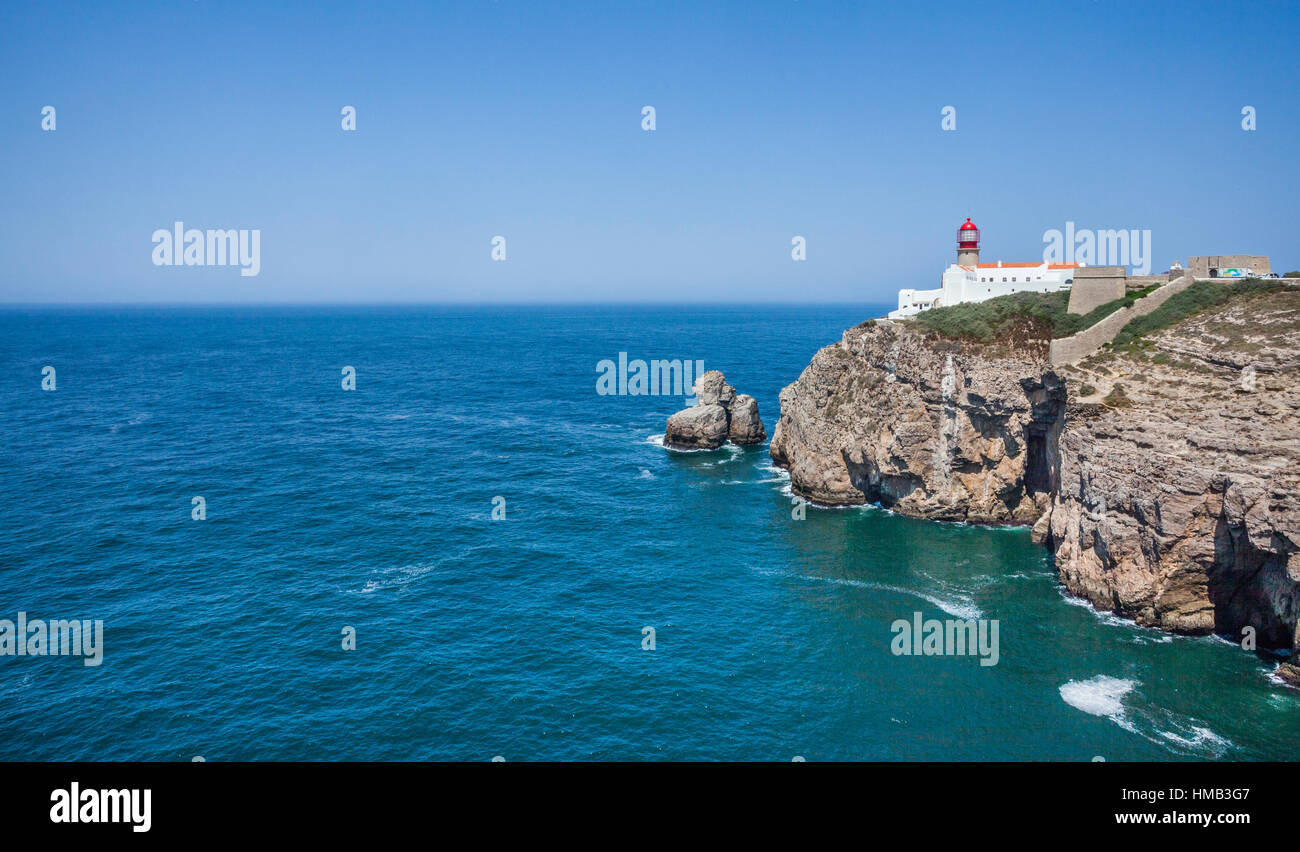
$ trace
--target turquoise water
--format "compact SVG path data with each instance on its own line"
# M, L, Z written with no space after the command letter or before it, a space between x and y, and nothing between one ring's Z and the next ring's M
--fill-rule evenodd
M884 305L742 308L397 308L11 309L0 311L0 412L8 440L0 480L0 617L103 619L104 663L89 668L73 657L0 657L0 759L284 760L427 759L933 760L1048 760L1293 759L1300 728L1300 694L1271 680L1271 666L1218 638L1172 638L1069 603L1055 583L1049 556L1021 529L984 529L906 519L875 508L808 509L805 520L792 519L787 477L771 468L765 447L673 454L654 443L681 397L596 395L597 361L616 357L700 359L757 399L770 435L780 388L796 378L815 350ZM998 619L999 663L983 667L976 656L894 656L890 625L919 611L926 618ZM43 366L57 368L57 390L40 390ZM341 390L342 366L356 367L356 391ZM190 520L193 496L205 497L207 520ZM341 649L343 627L356 628L356 650ZM493 520L493 497L505 498L505 520ZM642 649L643 627L655 628L655 649Z

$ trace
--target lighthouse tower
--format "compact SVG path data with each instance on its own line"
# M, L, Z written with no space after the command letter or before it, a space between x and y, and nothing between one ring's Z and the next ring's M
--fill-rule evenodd
M979 257L979 230L968 217L966 222L960 226L958 233L957 258L957 266L974 267L978 265Z

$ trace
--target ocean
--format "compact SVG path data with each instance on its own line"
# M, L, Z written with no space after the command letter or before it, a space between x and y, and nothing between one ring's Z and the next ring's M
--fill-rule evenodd
M1270 664L1218 637L1175 637L1104 615L1062 594L1048 553L1022 528L981 528L908 519L875 507L798 510L764 446L672 453L657 442L682 396L597 394L601 359L696 359L757 400L769 437L777 421L779 389L796 379L815 351L887 305L734 307L48 307L0 309L0 410L7 444L0 467L0 618L102 620L102 663L88 667L78 656L0 656L0 760L745 760L1293 760L1300 737L1300 693L1274 681ZM893 624L914 619L998 621L997 665L974 655L895 655ZM44 367L54 367L55 389L42 390Z

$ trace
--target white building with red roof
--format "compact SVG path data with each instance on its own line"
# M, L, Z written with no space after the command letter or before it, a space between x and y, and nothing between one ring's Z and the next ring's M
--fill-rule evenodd
M1074 271L1084 263L1002 262L983 263L979 261L979 231L969 218L958 230L957 261L943 271L940 289L926 290L903 289L899 291L898 309L889 313L889 318L896 319L912 316L931 308L985 300L1018 292L1043 292L1068 291L1073 283Z

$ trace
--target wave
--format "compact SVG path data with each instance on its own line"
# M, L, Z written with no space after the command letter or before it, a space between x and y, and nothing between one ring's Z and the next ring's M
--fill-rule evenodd
M410 565L392 566L374 571L379 576L366 581L364 585L357 589L347 589L349 594L371 594L377 591L393 588L404 589L414 581L437 568L435 564L421 563Z
M1060 695L1067 704L1088 714L1109 719L1123 729L1139 736L1154 744L1178 753L1207 756L1217 760L1236 747L1229 739L1218 734L1198 720L1161 708L1144 708L1134 702L1124 702L1139 684L1133 680L1099 674L1087 680L1067 682L1059 688Z
M893 515L889 510L885 509L878 504L830 504L822 503L806 498L800 498L805 500L807 506L813 509L831 511L847 511L851 510L884 511ZM787 474L785 478L777 480L767 480L775 482L779 481L783 483L777 491L790 500L798 496L793 491L791 482Z
M1300 690L1296 690L1295 686L1291 683L1283 678L1278 673L1278 667L1274 666L1272 669L1265 671L1266 678L1273 684L1286 687L1288 691L1282 694L1289 698L1300 698Z
M1171 643L1179 639L1190 638L1163 630L1158 627L1143 625L1130 618L1108 611L1096 609L1088 599L1072 595L1059 583L1056 590L1066 604L1086 609L1100 622L1109 626L1128 628L1133 634L1129 641L1135 644L1162 644Z
M647 436L643 442L660 447L671 452L684 453L717 453L723 450L727 453L726 457L701 465L704 466L715 466L727 464L739 458L744 451L744 448L728 442L717 448L682 448L669 446L664 443L665 432Z
M147 421L151 418L151 414L147 412L141 412L124 423L116 424L110 424L109 429L110 433L117 434L119 430L125 427L129 427L139 425Z
M968 594L954 593L947 597L904 587L848 578L826 577L789 571L765 571L761 569L752 569L762 573L790 577L874 591L883 591L912 596L928 602L945 613L964 620L977 620L983 617L983 613Z
M1189 724L1186 731L1186 737L1172 731L1159 731L1160 735L1170 741L1184 748L1195 751L1206 750L1223 753L1232 746L1231 741L1200 725Z
M651 444L662 448L670 452L683 453L690 453L713 452L715 451L703 448L697 449L688 449L669 446L664 443L665 433L651 434L644 439L644 443Z
M910 595L926 601L948 614L964 620L977 620L982 618L984 614L982 610L973 603L973 599L966 595L959 596L957 600L948 599L932 594L902 587L884 584L863 583L863 587ZM842 582L850 584L862 583L862 581L850 581L846 580Z
M1123 699L1137 685L1135 681L1102 675L1098 675L1086 681L1070 681L1059 688L1060 695L1066 703L1088 714L1118 719L1125 715Z

